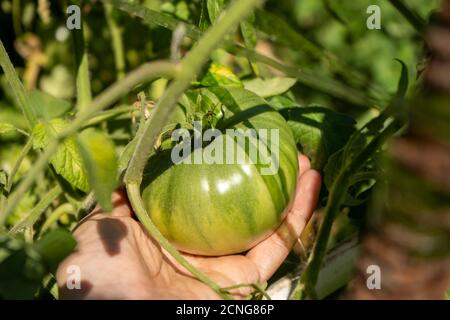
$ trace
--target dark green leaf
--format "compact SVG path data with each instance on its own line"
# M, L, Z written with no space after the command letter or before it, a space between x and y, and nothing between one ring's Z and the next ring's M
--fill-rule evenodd
M18 240L4 236L0 238L0 298L5 299L32 299L40 286L43 278L47 272L46 268L40 255L35 249Z
M89 191L89 185L85 166L76 141L74 137L68 137L59 146L56 152L52 157L50 161L56 172L60 175L75 187L85 192ZM43 122L38 123L33 130L33 145L35 149L44 149L54 137L68 126L68 121L57 118L45 123Z
M60 262L74 250L76 245L76 241L75 240L70 232L64 229L59 228L51 231L43 236L40 240L35 243L34 248L41 256L48 269L52 272L55 272Z
M79 147L87 170L89 183L92 187L99 203L105 211L110 212L112 209L111 195L117 186L117 176L118 166L115 147L114 143L107 135L102 132L92 128L90 128L83 131L79 136Z
M220 15L224 5L224 1L222 0L207 0L207 8L211 24L214 24Z
M402 69L401 74L398 85L398 89L396 95L395 100L403 100L405 97L407 93L409 85L409 74L407 65L401 60L400 59L396 59L401 65Z
M352 134L355 130L355 120L348 116L323 107L313 106L305 107L286 109L280 111L288 121L288 123L293 131L297 144L301 147L301 151L311 159L313 168L321 170L327 162L329 157L344 146Z
M255 19L254 15L252 15L248 17L245 20L240 23L240 28L241 32L244 42L245 46L249 49L254 49L257 43L257 37L256 30L254 25Z
M285 94L286 95L279 95L275 96L268 100L269 104L276 110L280 110L288 108L293 108L298 107L298 106L297 102Z
M207 0L202 0L200 16L198 25L200 30L203 32L207 30L210 25L210 23L208 19L207 4Z

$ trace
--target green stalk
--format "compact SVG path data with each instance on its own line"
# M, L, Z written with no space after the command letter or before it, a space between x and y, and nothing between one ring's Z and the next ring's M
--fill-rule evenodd
M27 121L30 131L34 127L37 122L37 118L30 99L25 90L10 60L1 40L0 41L0 64L5 74L7 80L11 88L13 93L17 100L18 104L22 111Z
M126 113L130 113L134 110L133 109L130 105L119 105L121 106L117 106L112 109L101 112L100 112L87 121L85 125L83 126L86 127L96 125L107 120L113 119Z
M89 107L92 100L92 96L91 89L89 73L88 52L87 46L86 46L84 29L86 28L86 24L82 23L82 30L72 30L73 48L74 53L75 57L76 69L76 78L77 100L77 108L81 111Z
M69 212L70 213L74 213L74 208L72 204L68 203L63 203L63 204L56 208L48 217L42 226L39 233L39 237L43 235L62 215Z
M317 299L317 295L315 289L321 265L326 252L327 246L332 225L340 209L348 188L352 175L359 170L364 163L371 157L373 153L383 145L385 141L395 133L399 128L397 121L393 121L358 154L339 174L331 187L328 202L326 207L322 224L319 230L312 254L310 255L308 264L297 286L296 290L300 290L308 295L311 299Z
M5 209L0 214L0 225L3 225L7 217L17 205L23 195L33 183L36 179L41 171L45 168L49 160L54 154L60 142L66 138L74 134L96 113L109 106L137 85L162 76L170 78L174 76L176 72L175 66L171 62L165 61L155 61L157 62L148 63L131 72L123 79L115 83L102 92L98 97L93 100L89 108L79 112L74 120L65 130L51 140L45 150L39 157L36 162L26 176L18 186L14 192L9 197Z
M28 215L27 215L11 228L9 232L10 234L14 234L34 225L34 224L38 219L41 215L62 192L61 186L57 185L48 192L30 212Z
M105 3L105 14L110 33L111 34L112 46L117 74L117 78L118 80L122 79L125 75L125 70L126 68L125 63L124 48L121 28L118 25L113 16L113 5Z
M21 164L31 149L33 144L33 140L34 139L30 138L25 145L20 154L14 165L14 166L9 176L7 185L6 185L5 189L8 194L11 190L15 175L20 167Z

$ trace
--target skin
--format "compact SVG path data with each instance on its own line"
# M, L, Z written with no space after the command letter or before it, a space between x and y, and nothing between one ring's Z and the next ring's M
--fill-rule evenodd
M75 229L74 236L78 243L76 251L65 259L60 265L57 272L57 279L61 299L216 299L220 298L213 290L194 278L166 253L135 218L123 190L113 194L114 209L111 214L105 214L98 208ZM321 178L318 172L311 169L309 159L301 155L299 159L300 173L296 195L292 208L276 232L244 254L215 257L203 257L184 254L185 258L221 286L227 287L239 284L262 283L268 280L284 261L309 220L315 208L320 190ZM68 290L67 283L72 279L69 266L78 265L81 275L81 289ZM230 291L236 299L246 298L252 289L248 287L243 287Z

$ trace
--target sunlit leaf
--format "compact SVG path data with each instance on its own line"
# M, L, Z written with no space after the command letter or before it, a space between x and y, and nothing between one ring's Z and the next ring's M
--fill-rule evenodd
M60 144L57 150L50 160L56 172L75 187L85 192L89 191L89 186L86 169L76 141L74 137L68 137ZM55 136L61 132L67 127L68 123L67 121L59 118L57 118L47 122L41 122L37 124L33 130L33 145L35 149L44 149Z
M239 78L227 67L215 64L211 64L210 68L206 74L202 79L200 83L203 86L234 86L241 87L243 86Z
M110 212L112 209L111 195L117 186L117 178L118 164L116 154L115 146L113 142L107 135L100 131L92 128L85 130L80 134L78 139L81 153L88 173L88 180L94 191L96 198L104 211Z
M273 77L275 78L265 79L257 78L245 81L244 82L244 86L247 90L251 91L264 98L279 95L284 93L290 89L296 82L296 78Z

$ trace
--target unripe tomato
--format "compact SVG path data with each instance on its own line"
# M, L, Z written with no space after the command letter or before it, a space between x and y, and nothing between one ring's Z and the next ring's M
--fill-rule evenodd
M144 202L149 215L162 234L180 250L188 253L211 256L232 254L246 251L273 233L283 220L295 193L298 170L297 149L291 130L282 116L265 104L264 100L246 91L246 96L251 98L240 102L238 114L235 105L232 113L225 103L226 112L223 120L222 135L203 148L193 149L191 156L220 144L231 141L236 148L242 148L235 139L231 139L225 129L258 129L275 130L279 135L279 143L272 145L268 138L265 145L273 155L274 147L278 150L278 170L273 174L262 174L263 163L259 160L253 164L236 163L232 164L187 164L183 163L173 164L171 157L172 150L158 152L149 159L141 189ZM228 88L227 92L238 95L246 90L240 88ZM250 152L247 145L244 152Z

